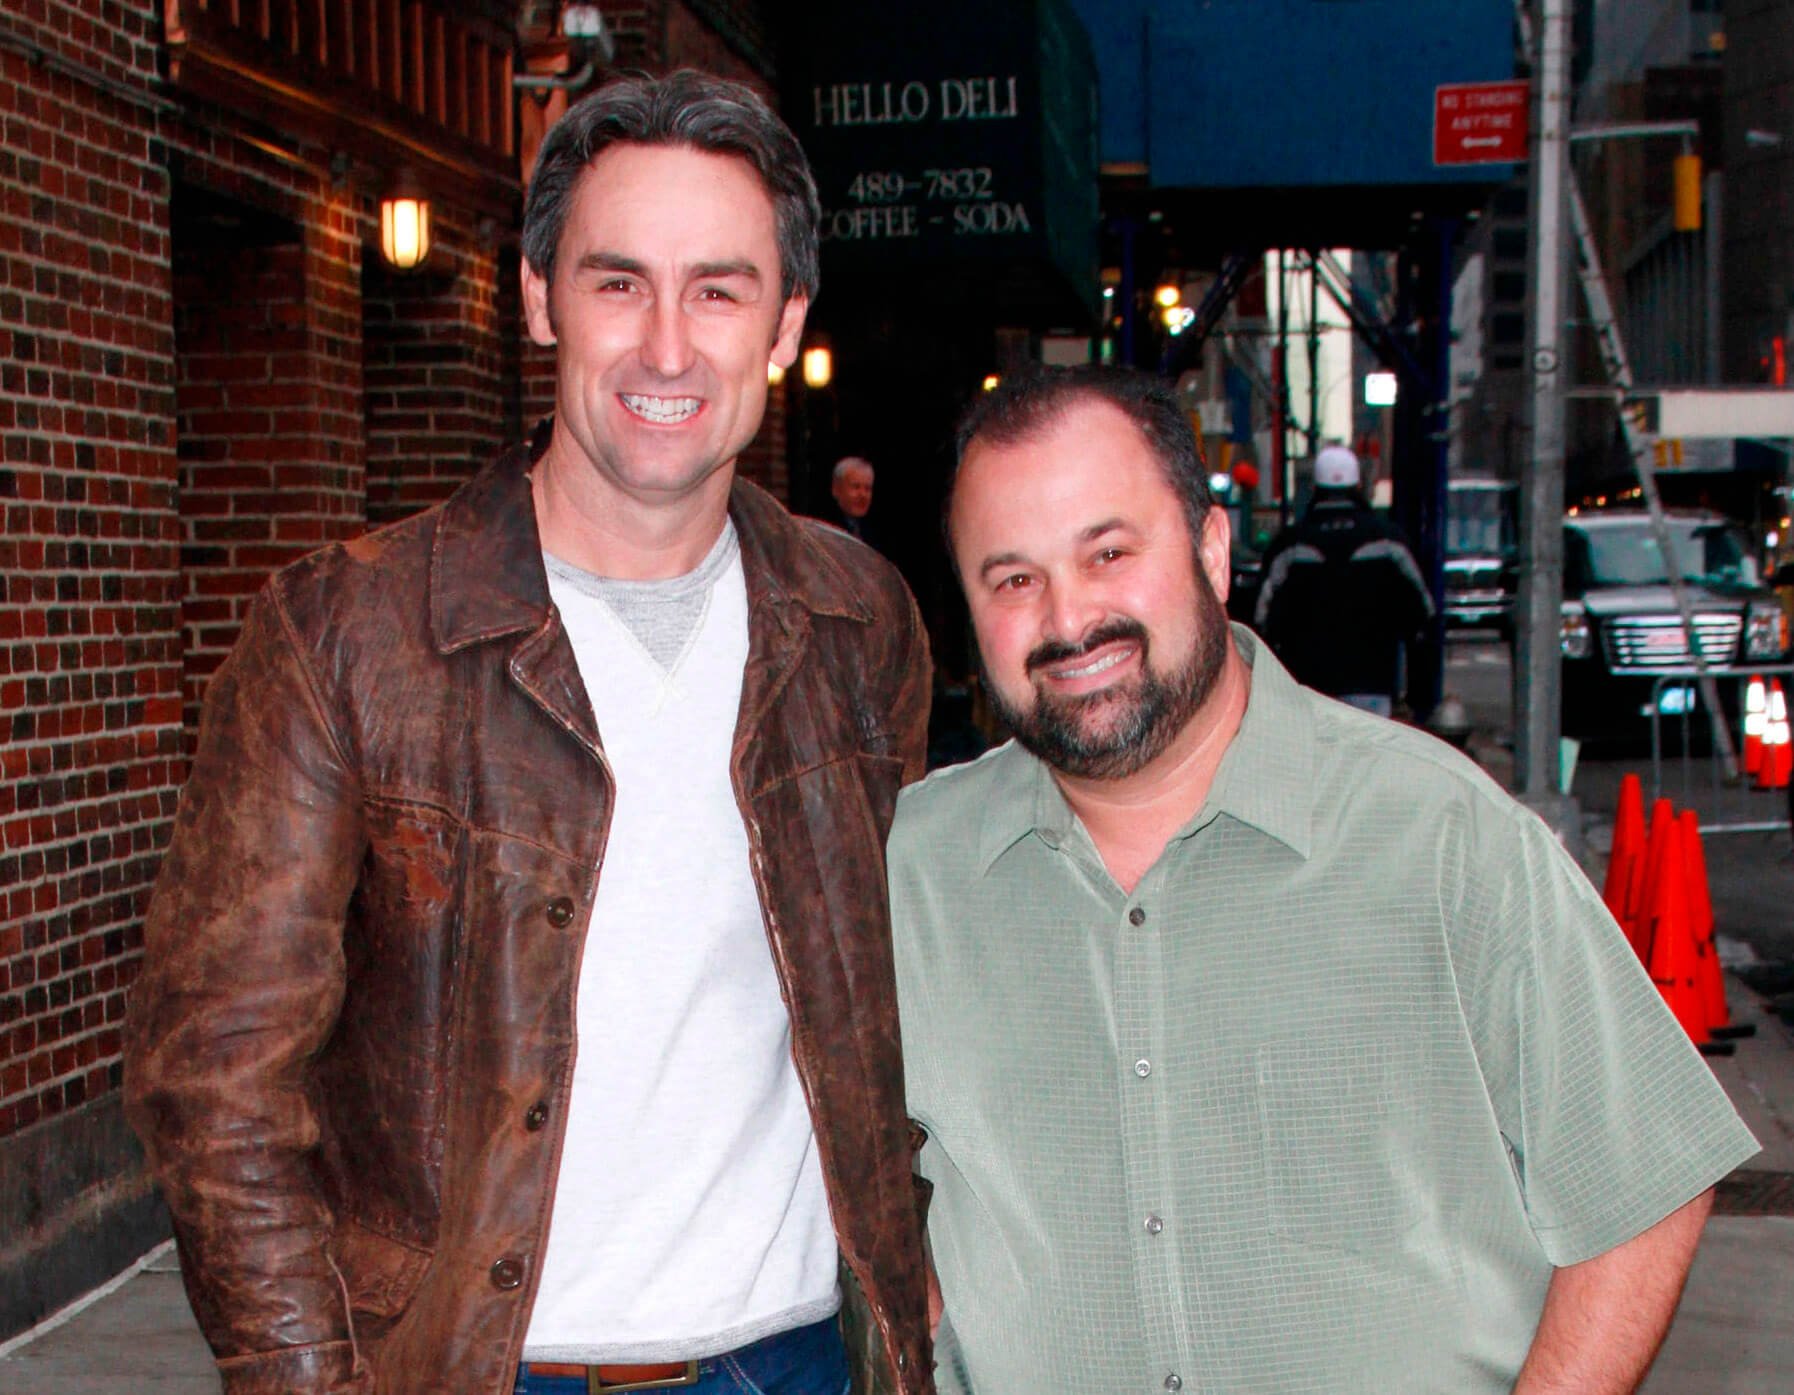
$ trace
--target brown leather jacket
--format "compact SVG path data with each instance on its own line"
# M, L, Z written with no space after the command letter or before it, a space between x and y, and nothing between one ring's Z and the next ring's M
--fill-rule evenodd
M189 1294L231 1395L360 1391L389 1395L498 1395L511 1389L546 1239L573 1067L575 981L614 797L595 720L546 583L521 449L499 459L436 510L309 558L278 574L250 612L235 652L211 681L200 745L151 910L127 1031L126 1104L175 1220ZM903 1094L883 870L883 843L900 783L921 773L930 665L916 607L894 570L844 534L794 519L758 488L737 482L731 500L746 572L751 634L732 770L844 1263L865 1295L897 1391L932 1391L922 1250Z

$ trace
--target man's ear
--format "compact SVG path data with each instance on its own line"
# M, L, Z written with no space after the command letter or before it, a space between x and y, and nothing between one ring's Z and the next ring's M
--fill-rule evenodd
M1197 550L1204 572L1217 599L1225 604L1230 590L1232 569L1231 550L1231 522L1226 510L1218 505L1211 504L1205 516Z
M806 295L800 291L795 293L786 300L781 311L775 340L770 355L770 361L782 369L789 370L797 359L809 303Z
M521 286L527 326L533 342L540 346L546 347L554 345L557 339L549 299L549 283L525 259L521 267Z

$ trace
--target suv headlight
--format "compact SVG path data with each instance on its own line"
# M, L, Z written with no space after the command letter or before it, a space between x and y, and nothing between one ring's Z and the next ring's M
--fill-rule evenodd
M1768 601L1754 601L1747 610L1744 649L1745 660L1773 660L1781 657L1788 649L1789 637L1786 615L1779 603Z
M1563 606L1560 631L1562 653L1566 658L1581 659L1590 657L1594 649L1593 634L1584 608L1579 602L1565 602Z

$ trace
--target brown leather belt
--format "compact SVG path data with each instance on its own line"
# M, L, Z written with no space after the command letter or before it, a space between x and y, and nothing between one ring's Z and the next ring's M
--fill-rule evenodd
M530 1361L526 1363L528 1374L554 1377L585 1379L590 1395L609 1395L613 1392L666 1389L695 1385L699 1377L698 1361L649 1364L617 1364L589 1365Z

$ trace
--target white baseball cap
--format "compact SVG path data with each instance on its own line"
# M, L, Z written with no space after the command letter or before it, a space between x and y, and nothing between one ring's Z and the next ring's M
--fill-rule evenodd
M1314 483L1317 488L1358 488L1361 484L1361 469L1359 460L1353 451L1342 445L1328 445L1317 453L1314 464Z

